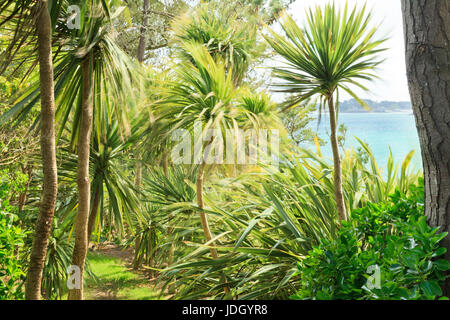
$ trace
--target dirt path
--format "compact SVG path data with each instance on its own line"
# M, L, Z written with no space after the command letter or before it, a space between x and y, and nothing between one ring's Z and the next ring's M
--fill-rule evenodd
M133 250L130 248L123 248L116 245L111 244L107 244L97 248L92 252L99 253L100 253L110 257L118 258L122 260L128 264L131 264L134 254L133 255Z

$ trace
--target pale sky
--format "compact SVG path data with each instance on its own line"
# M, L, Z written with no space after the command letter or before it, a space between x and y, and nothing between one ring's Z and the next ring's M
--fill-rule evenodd
M379 101L383 100L400 101L410 101L407 84L405 60L404 55L404 41L400 0L366 0L367 8L372 10L372 15L374 26L382 22L379 31L379 35L384 36L388 35L390 38L384 45L388 50L382 53L382 57L386 59L384 63L380 65L377 73L380 79L370 83L365 83L370 92L357 92L361 98L370 99ZM300 26L304 24L305 20L305 9L311 6L322 5L330 2L332 0L297 0L290 6L289 13ZM352 7L356 4L361 5L365 1L357 0L348 0L348 4ZM345 6L345 0L334 0L337 5ZM345 100L350 98L341 94L340 100Z

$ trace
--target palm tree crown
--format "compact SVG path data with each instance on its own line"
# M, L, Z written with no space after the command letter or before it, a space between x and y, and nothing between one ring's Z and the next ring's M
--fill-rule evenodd
M353 97L364 106L366 105L353 91L349 85L354 85L366 91L368 89L358 81L363 80L371 80L377 77L372 70L383 61L377 58L377 54L385 50L378 47L387 39L374 40L377 27L367 29L372 17L369 12L366 16L365 5L359 12L355 6L350 15L346 4L343 13L333 5L327 4L323 10L319 7L308 11L306 29L301 29L287 13L281 18L281 25L286 37L279 35L269 28L270 36L265 36L265 38L277 53L285 59L285 66L274 68L274 75L285 81L276 85L276 91L296 94L291 101L291 105L295 105L315 95L319 95L327 99L337 90L342 89Z

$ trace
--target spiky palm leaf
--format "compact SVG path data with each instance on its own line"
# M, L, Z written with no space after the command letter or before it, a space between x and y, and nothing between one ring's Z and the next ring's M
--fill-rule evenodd
M238 85L241 83L249 69L251 62L263 52L263 44L257 41L257 24L242 17L241 18L235 8L225 3L217 3L211 2L202 4L174 21L172 28L178 43L188 42L192 42L203 45L215 60L221 59L225 63L225 68L231 72L233 76L233 84ZM190 50L185 50L181 45L180 52L183 58L194 62L195 58L191 56Z
M298 279L295 266L296 262L323 239L334 239L339 224L335 216L336 205L333 198L332 166L328 159L304 149L299 149L297 158L281 161L280 172L269 175L247 174L234 179L228 178L216 181L208 190L207 194L209 213L218 223L213 224L217 242L222 243L215 248L222 254L219 261L207 259L208 249L204 244L192 241L186 243L191 246L189 254L180 257L176 264L164 270L162 274L166 281L171 282L172 277L177 276L175 284L178 291L176 297L181 299L218 298L223 297L223 286L220 281L221 274L226 274L228 284L234 297L241 299L260 299L287 298L295 289ZM395 165L391 157L385 172L374 162L367 164L362 156L349 150L343 160L344 191L348 200L347 205L349 210L359 208L370 202L386 201L393 190L409 183L416 183L421 173L412 171L409 167L410 154L406 157L401 165L404 173L397 171L399 164ZM363 144L369 158L373 158L370 148Z
M378 28L376 26L369 29L371 14L366 14L365 6L359 10L355 7L351 12L346 4L342 13L333 3L322 8L318 6L314 9L310 9L307 13L307 23L304 29L300 28L289 15L284 14L281 19L281 24L285 37L268 28L270 35L266 35L265 38L275 51L284 59L285 66L274 68L274 75L284 81L274 85L277 91L295 94L295 98L290 100L290 106L295 105L315 95L326 97L332 96L336 90L342 89L356 99L360 104L367 107L363 100L359 99L351 89L352 85L366 91L367 89L360 81L369 81L377 77L373 71L383 61L376 56L386 49L378 47L387 39L376 39L375 34Z
M81 7L80 18L81 24L79 29L68 30L65 22L58 24L58 28L64 29L63 35L58 41L64 44L59 50L59 54L54 62L55 94L57 108L56 113L56 119L60 126L58 138L62 135L63 131L67 124L71 123L71 145L75 149L80 124L82 79L80 66L85 59L91 59L90 76L93 80L94 100L94 132L98 133L99 122L104 112L105 101L115 101L109 104L110 108L107 119L113 116L126 126L126 109L120 105L124 98L124 92L133 92L132 84L138 74L135 63L118 47L114 40L114 30L112 20L124 9L116 7L114 12L110 12L110 7L115 1L108 1L91 0ZM12 108L2 116L2 122L14 119L19 122L24 119L39 100L40 96L39 83L38 80L18 97ZM67 8L63 7L60 11L64 12ZM38 123L38 118L34 124Z

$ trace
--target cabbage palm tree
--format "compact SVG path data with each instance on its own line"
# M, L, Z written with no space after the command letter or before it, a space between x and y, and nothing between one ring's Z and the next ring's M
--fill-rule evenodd
M190 43L184 43L185 49L191 57L191 61L184 61L175 68L176 81L168 88L168 98L157 109L158 116L167 121L166 125L170 128L169 133L176 129L181 128L187 130L192 133L196 124L202 124L201 136L193 144L201 144L202 150L209 147L213 141L203 142L208 129L215 129L222 130L233 127L233 110L232 105L235 94L231 73L227 73L224 64L220 62L216 62L202 45ZM200 211L200 217L206 240L210 246L211 255L214 259L218 258L217 250L213 246L212 236L206 214L204 210L203 187L207 156L200 155L196 182L197 188L197 204Z
M111 13L111 8L116 8L114 0L90 0L80 8L80 28L68 29L64 23L60 24L61 32L60 39L63 45L59 54L54 60L55 97L58 107L56 111L56 121L60 122L59 138L67 124L71 122L71 147L78 152L77 174L78 194L78 212L75 224L75 243L72 264L79 267L82 278L88 246L88 219L90 211L90 180L89 176L91 136L93 128L96 135L99 131L99 122L107 100L114 101L111 105L113 110L108 113L108 117L115 117L122 126L126 120L126 110L120 105L126 88L131 92L131 84L133 64L129 57L122 51L114 41L112 20L121 12L121 7ZM10 111L8 116L20 119L26 116L36 103L40 94L39 83L35 83L25 92L20 100ZM69 299L82 299L84 290L80 289L69 290ZM61 6L61 13L65 10L67 6Z
M227 64L219 56L215 59L202 44L184 42L182 47L189 55L190 59L180 62L174 69L174 75L175 81L167 86L167 98L162 100L161 104L157 104L156 113L159 118L165 121L165 125L169 128L164 136L170 135L175 129L184 129L194 136L194 152L199 145L201 151L191 159L196 166L197 171L196 182L196 198L203 231L213 259L218 259L218 254L214 245L215 241L209 226L208 217L205 211L205 204L203 195L205 176L207 172L209 160L211 160L211 149L216 142L227 146L227 138L226 130L265 128L269 127L274 128L274 124L278 123L274 105L266 94L249 93L249 89L244 87L236 88L232 71L227 68ZM223 287L226 294L231 291L222 276ZM214 130L212 137L207 130ZM219 163L221 157L227 154L219 154ZM200 126L201 130L197 131Z
M70 38L69 50L57 68L61 73L60 83L64 88L63 92L62 103L57 111L57 116L61 115L63 124L68 117L69 113L74 112L72 134L72 145L75 146L75 139L78 153L78 172L77 176L78 192L78 212L75 225L75 242L72 263L80 268L82 278L85 261L88 248L88 222L90 210L90 198L91 194L89 173L91 137L92 128L97 130L93 134L98 134L100 120L104 101L114 97L113 112L120 122L124 119L123 110L118 109L125 88L131 89L131 62L127 55L117 46L111 34L112 26L111 21L118 12L111 14L108 6L101 6L96 1L92 1L81 9L81 23L80 28L73 31ZM82 285L80 289L69 290L68 299L83 299L83 290ZM108 5L114 4L109 0Z
M55 106L52 53L53 23L62 1L53 1L52 13L47 0L37 2L29 0L20 1L4 0L0 5L0 10L2 33L9 28L9 32L12 36L5 51L0 53L0 75L12 65L20 65L31 57L37 63L31 63L31 67L26 75L30 74L36 64L39 63L39 86L41 94L36 98L41 101L41 115L40 139L43 175L42 199L40 205L40 212L36 223L35 232L27 275L25 295L27 300L39 300L41 296L41 288L42 276L56 203L57 191L57 173L55 143ZM1 122L9 118L10 112L6 112Z
M360 81L371 80L376 77L372 70L382 62L377 58L377 54L386 49L378 48L386 39L375 39L376 27L370 28L371 14L366 14L365 6L361 9L354 8L350 13L346 4L343 12L332 4L328 4L322 9L318 7L308 10L306 27L300 28L289 15L284 15L281 20L281 26L284 32L285 36L280 35L268 28L269 34L265 38L272 47L285 61L285 66L273 68L275 76L282 80L276 87L276 91L293 94L288 107L293 107L314 96L320 96L321 106L328 107L331 133L331 141L334 163L334 190L339 218L340 222L347 219L346 207L342 189L341 163L337 138L337 130L338 92L343 90L357 100L363 107L368 108L365 102L358 98L351 87L357 87L363 90L368 90Z
M242 82L249 70L251 63L262 54L264 47L263 43L257 39L257 24L249 19L244 18L238 14L235 7L226 3L209 2L201 4L192 11L189 12L175 20L172 26L177 43L180 44L187 41L202 44L216 61L220 58L225 65L226 70L230 70L233 75L233 84L238 87ZM182 46L180 52L183 58L193 61L190 52L183 50Z
M104 119L100 124L100 135L94 135L91 150L91 171L92 175L91 188L91 198L93 199L88 222L88 239L89 241L97 223L105 220L104 208L107 200L109 204L109 221L113 223L123 235L124 217L130 223L130 214L132 213L139 219L138 192L133 181L128 177L125 171L124 160L128 155L127 151L136 141L139 136L138 127L134 125L131 130L131 135L125 138L121 137L120 132L119 124L117 120L108 121Z

